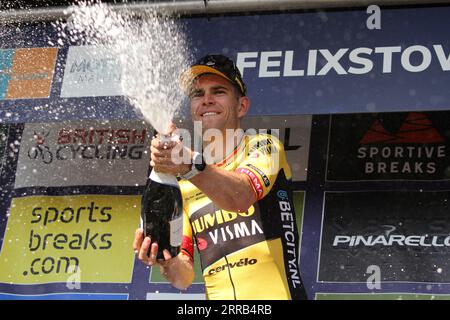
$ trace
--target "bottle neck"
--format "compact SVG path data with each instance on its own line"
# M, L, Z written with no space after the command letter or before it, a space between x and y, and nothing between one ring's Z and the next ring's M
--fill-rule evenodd
M178 182L175 176L170 174L163 173L152 170L149 177L151 180L162 184L169 185L176 187L179 187ZM168 135L163 134L159 134L159 137L162 143L163 142L177 141L179 139L179 135L174 133Z

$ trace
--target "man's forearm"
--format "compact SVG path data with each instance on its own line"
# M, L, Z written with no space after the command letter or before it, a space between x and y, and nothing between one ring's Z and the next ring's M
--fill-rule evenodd
M257 200L249 178L245 175L234 172L219 169L211 165L207 165L204 171L189 180L216 204L219 208L230 211L236 211L244 212Z

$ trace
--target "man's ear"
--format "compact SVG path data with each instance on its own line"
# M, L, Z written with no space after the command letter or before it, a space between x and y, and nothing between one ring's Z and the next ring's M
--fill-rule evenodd
M248 97L246 96L244 96L239 98L238 114L238 118L240 119L246 115L250 107L250 101Z

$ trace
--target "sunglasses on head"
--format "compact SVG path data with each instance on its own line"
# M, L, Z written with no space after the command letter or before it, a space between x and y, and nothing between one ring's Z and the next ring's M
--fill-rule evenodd
M197 62L197 65L204 65L215 69L226 75L230 79L238 84L238 88L245 96L246 92L246 88L241 78L240 73L234 62L227 57L222 55L208 55Z

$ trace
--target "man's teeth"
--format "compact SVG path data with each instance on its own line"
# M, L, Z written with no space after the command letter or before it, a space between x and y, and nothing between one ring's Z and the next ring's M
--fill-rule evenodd
M213 112L207 112L202 115L203 116L217 115L219 113Z

